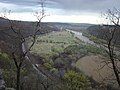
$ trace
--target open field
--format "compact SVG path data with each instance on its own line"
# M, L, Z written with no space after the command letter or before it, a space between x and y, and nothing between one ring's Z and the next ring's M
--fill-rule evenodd
M31 51L33 53L35 53L41 55L48 55L49 56L62 52L67 46L76 44L80 42L81 41L76 38L70 33L66 31L61 31L59 32L54 32L47 34L43 36L39 36L37 37L37 41L35 45L33 47Z
M109 59L100 55L89 55L91 56L86 56L80 59L76 62L76 67L78 68L87 75L92 78L96 81L100 83L102 85L108 85L106 84L113 85L117 85L114 83L118 83L115 81L115 77L112 69L110 68L109 67L113 66L110 64L109 63L107 67L106 63L104 61L108 60Z

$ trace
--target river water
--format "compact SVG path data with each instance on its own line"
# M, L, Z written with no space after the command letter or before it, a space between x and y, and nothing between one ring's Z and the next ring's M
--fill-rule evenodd
M97 44L92 41L88 38L84 36L83 36L82 32L73 31L73 30L66 29L67 31L73 33L75 37L76 37L82 41L87 44L91 44L96 46Z

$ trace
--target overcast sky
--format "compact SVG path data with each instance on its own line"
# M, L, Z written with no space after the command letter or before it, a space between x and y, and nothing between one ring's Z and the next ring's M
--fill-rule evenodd
M44 17L44 21L49 22L68 22L85 23L99 23L101 22L101 18L100 16L101 12L104 12L108 10L106 9L111 9L115 7L119 9L120 7L120 0L46 0L45 4L46 8L46 14L50 15L45 18ZM42 0L0 0L0 11L1 13L7 9L7 10L11 10L13 12L10 17L12 19L22 20L27 21L33 21L37 19L33 16L33 12L34 12L40 9L40 3L38 3Z

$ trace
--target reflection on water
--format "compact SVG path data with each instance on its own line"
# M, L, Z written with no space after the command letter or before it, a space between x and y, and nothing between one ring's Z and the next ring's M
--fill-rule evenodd
M75 33L74 34L74 36L78 38L82 41L89 44L96 45L95 43L88 38L84 36L83 36L82 32L79 32L71 30L65 29L69 32Z

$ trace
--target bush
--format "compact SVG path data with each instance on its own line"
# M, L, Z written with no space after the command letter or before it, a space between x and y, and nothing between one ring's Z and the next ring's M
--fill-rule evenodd
M104 49L100 48L90 45L85 45L85 48L87 51L88 52L96 54L102 54L102 56L105 52Z
M51 64L49 63L44 63L44 66L49 70L53 68Z
M15 80L16 75L15 68L13 60L11 60L10 56L6 53L1 53L0 51L0 67L2 70L3 77L5 81L6 86L9 87L13 87L14 89L15 85L15 82L16 78Z
M89 81L88 80L84 75L71 70L67 72L66 72L63 79L65 82L67 86L68 90L86 90L87 89L89 85Z
M53 73L58 73L58 69L54 68L53 68L49 71Z
M5 69L10 69L11 65L11 62L8 54L4 53L1 53L0 51L0 68Z
M70 54L82 54L86 55L88 51L85 49L84 45L80 44L82 45L71 45L64 49L64 52Z
M15 88L16 81L15 83L16 79L16 72L12 70L10 70L4 69L3 72L3 77L5 81L5 85L6 83L7 87L11 87Z

